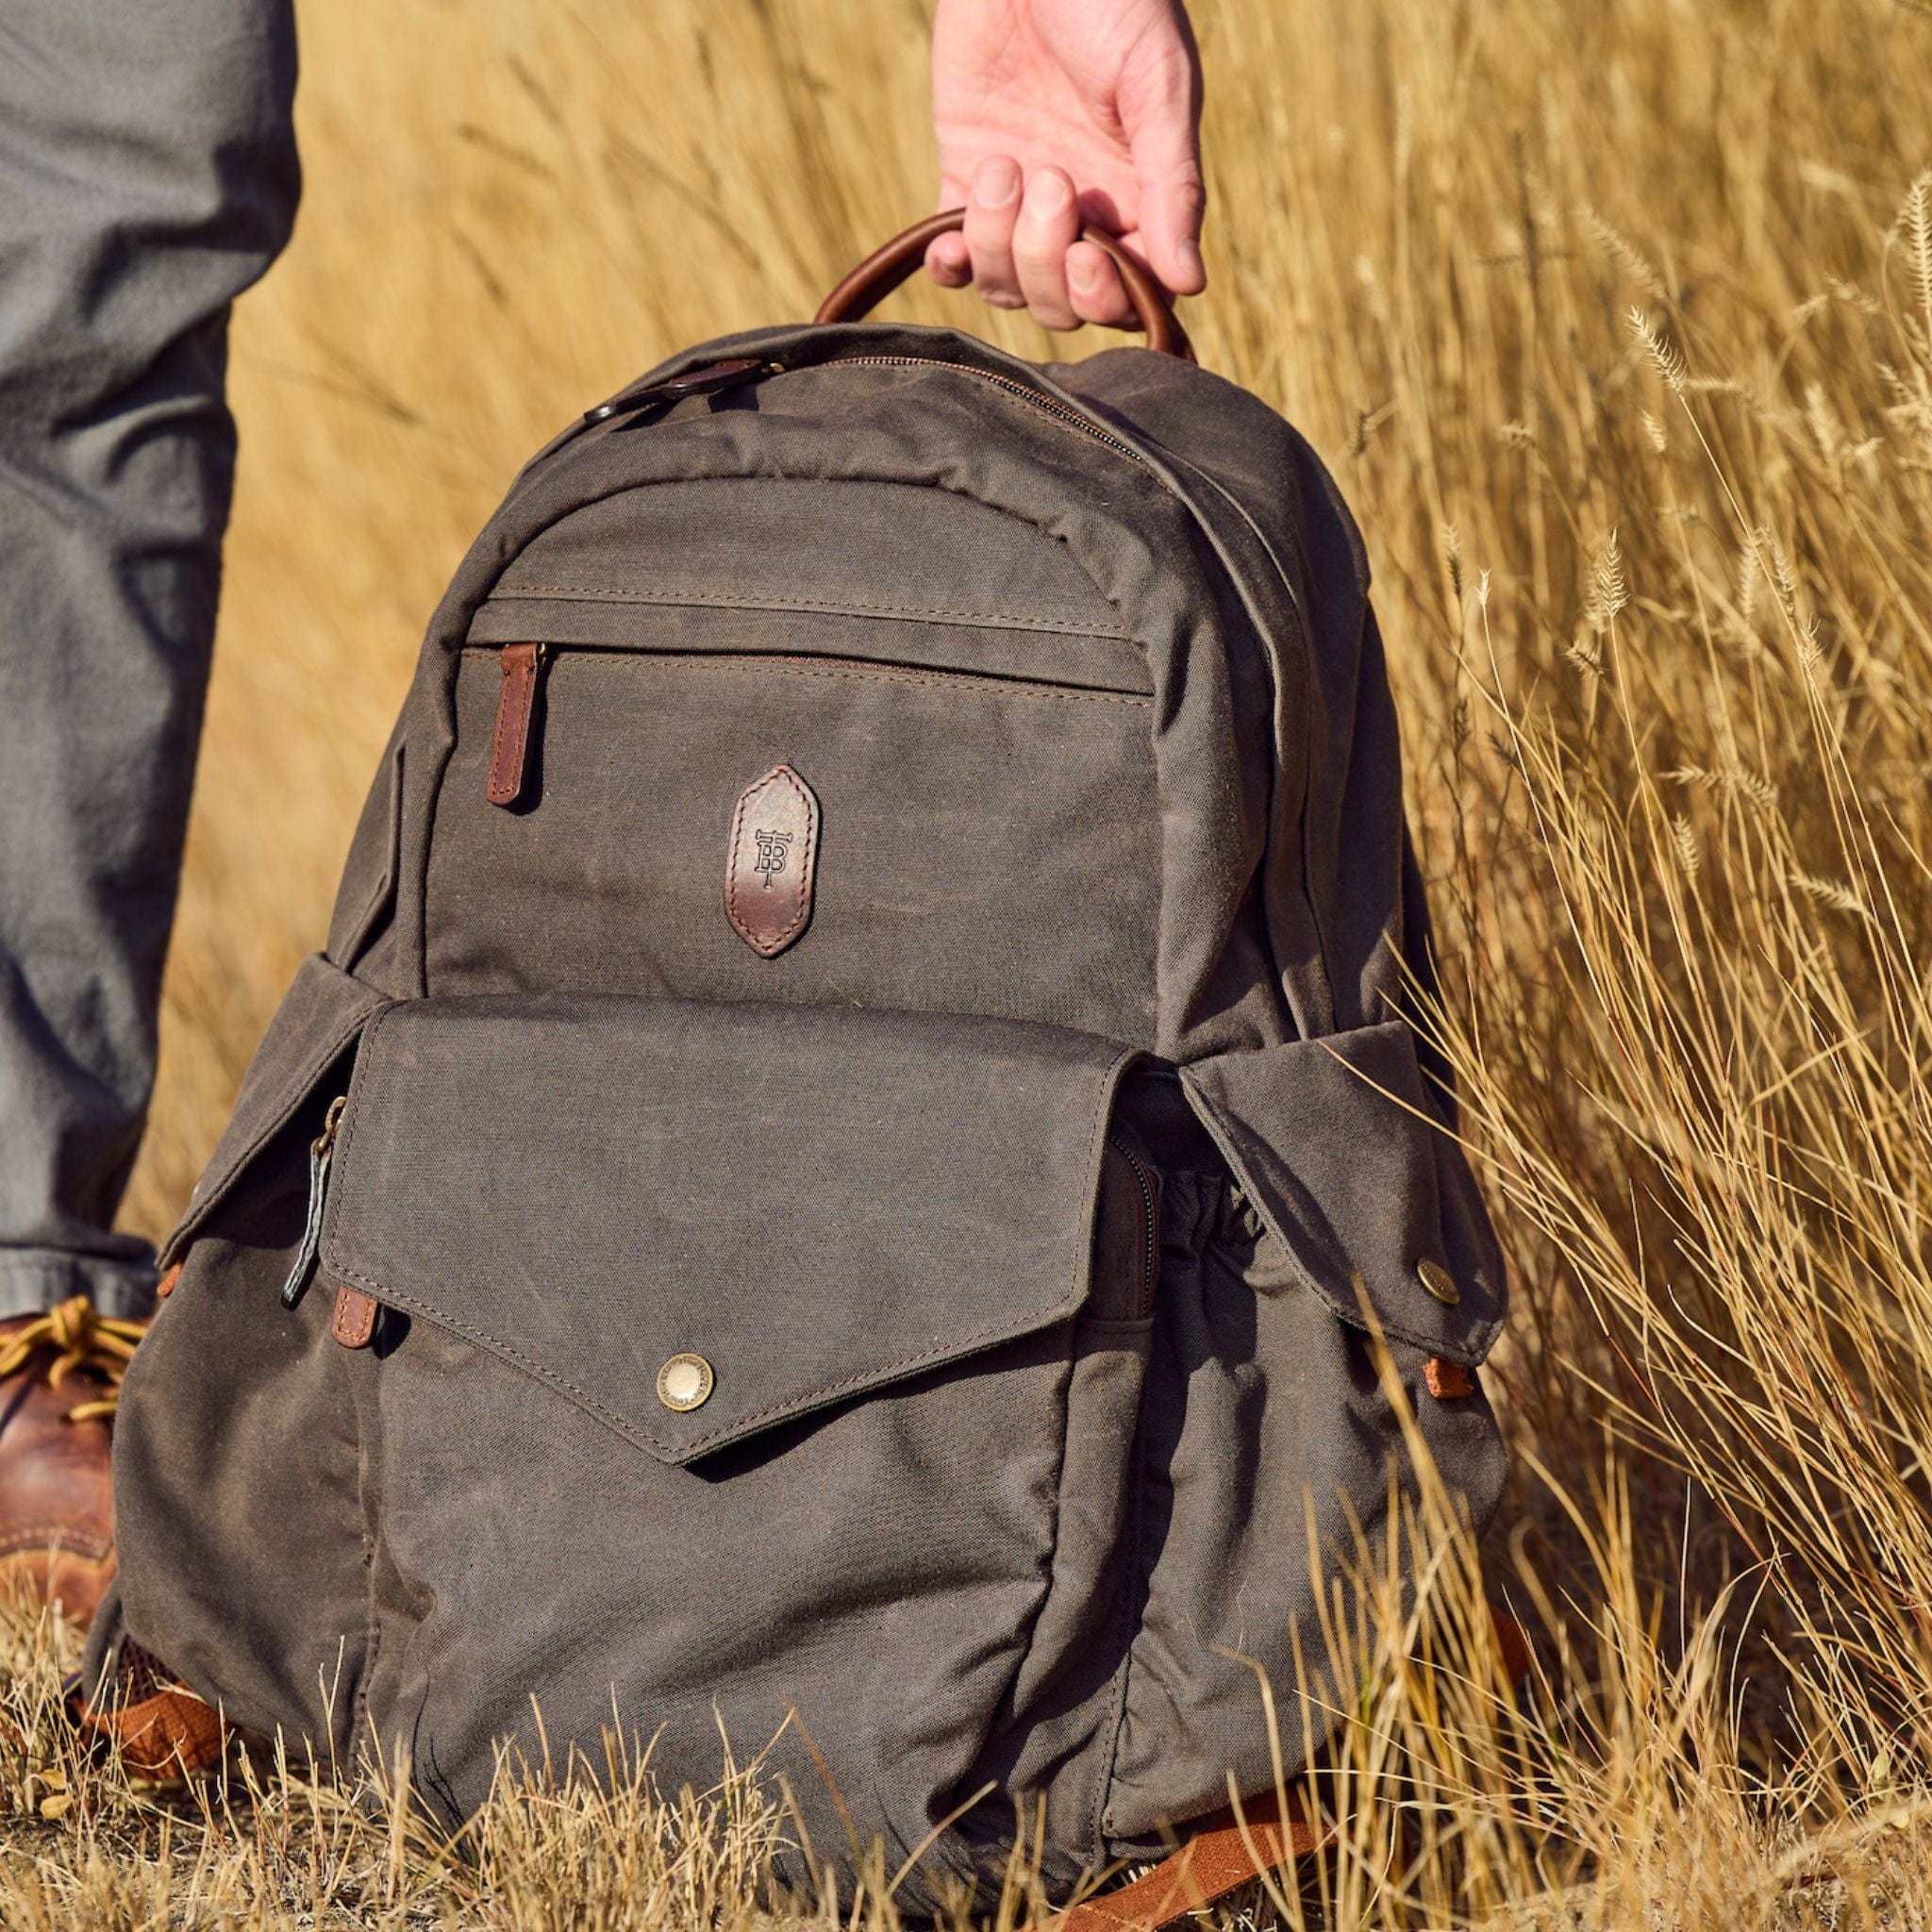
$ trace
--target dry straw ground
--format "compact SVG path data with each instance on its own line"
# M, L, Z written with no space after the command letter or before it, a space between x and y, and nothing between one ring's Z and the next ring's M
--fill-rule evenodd
M1341 1588L1331 1642L1363 1648L1363 1692L1340 1744L1344 1835L1299 1909L1339 1925L1904 1926L1932 1919L1932 13L1921 0L1200 0L1209 90L1210 291L1191 318L1206 360L1282 406L1330 457L1368 529L1444 950L1471 1132L1515 1266L1519 1313L1495 1372L1521 1463L1510 1530L1478 1558L1425 1507L1411 1527L1435 1552L1419 1605ZM350 824L440 584L519 460L575 410L682 341L808 309L832 275L929 194L921 1L320 0L303 9L308 203L291 254L241 313L234 371L243 454L220 655L167 1008L162 1086L129 1217L158 1230L183 1197L284 979L319 933ZM205 1924L666 1927L757 1916L759 1816L743 1791L657 1807L647 1791L506 1790L469 1868L299 1782L158 1815L65 1761L46 1649L22 1634L24 1744L0 1746L0 1920L10 1927ZM1537 1631L1542 1681L1514 1712L1464 1632L1480 1590L1507 1592ZM903 311L940 321L963 310L927 291Z

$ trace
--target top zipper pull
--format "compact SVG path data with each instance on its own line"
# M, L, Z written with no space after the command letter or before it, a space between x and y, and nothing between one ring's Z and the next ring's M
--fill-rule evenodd
M547 658L546 647L541 643L518 642L505 645L501 655L502 678L486 784L486 797L491 804L507 808L515 805L523 793L526 778L528 744L541 674Z
M714 393L741 384L757 375L780 373L780 367L755 357L731 358L702 367L683 375L628 391L586 412L584 422L594 426L617 415L675 403L691 395Z
M340 1096L330 1104L321 1134L310 1144L308 1210L301 1244L281 1292L282 1305L291 1310L297 1306L312 1275L316 1262L325 1194L338 1128L346 1104L346 1096Z

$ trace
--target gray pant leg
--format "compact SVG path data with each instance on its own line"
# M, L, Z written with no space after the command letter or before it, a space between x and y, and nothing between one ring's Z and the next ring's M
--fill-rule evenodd
M0 11L0 1317L87 1292L109 1314L145 1313L152 1294L152 1252L110 1228L138 1144L154 1077L160 974L172 922L211 642L236 439L224 391L228 307L285 242L299 190L291 115L296 58L289 0L7 0Z

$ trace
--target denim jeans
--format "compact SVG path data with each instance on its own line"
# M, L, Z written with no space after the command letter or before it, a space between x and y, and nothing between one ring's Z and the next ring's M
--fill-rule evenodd
M288 238L300 189L291 117L296 52L290 0L9 0L0 17L0 1316L30 1312L83 1291L114 1316L146 1312L155 1271L148 1244L111 1228L142 1132L154 1077L160 976L173 917L211 647L237 434L224 393L229 305L263 273Z

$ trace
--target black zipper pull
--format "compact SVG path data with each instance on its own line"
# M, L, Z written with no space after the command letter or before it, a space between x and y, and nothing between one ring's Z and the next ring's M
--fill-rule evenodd
M743 384L757 375L780 373L780 366L755 357L731 358L693 370L685 375L634 390L585 412L584 423L594 425L625 413L673 404L692 395L714 393Z
M310 1144L308 1210L301 1245L280 1293L284 1308L295 1308L314 1272L328 1178L338 1127L346 1104L346 1095L334 1099L326 1114L322 1132Z

